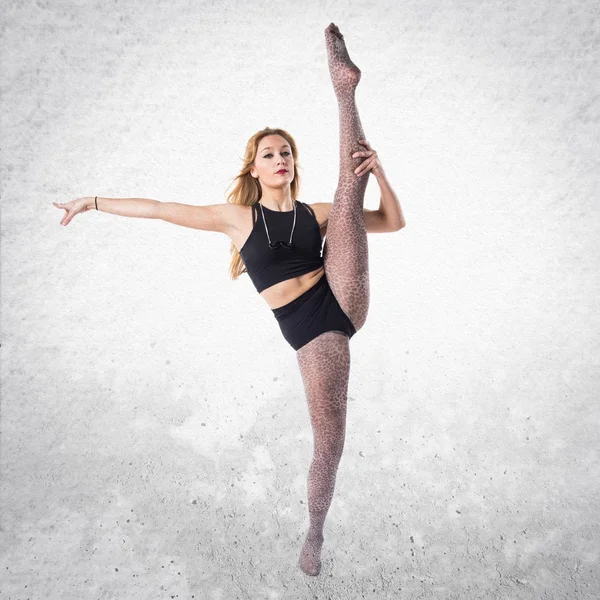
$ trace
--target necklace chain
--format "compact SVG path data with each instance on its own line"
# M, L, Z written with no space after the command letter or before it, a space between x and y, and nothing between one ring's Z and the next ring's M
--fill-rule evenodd
M272 244L269 233L264 214L263 205L259 202L259 203L261 207L261 212L263 219L267 236L269 242L269 246L272 247L271 244ZM290 240L288 244L291 248L292 239L295 227L296 221L296 204L294 201L294 217L293 224L290 237Z

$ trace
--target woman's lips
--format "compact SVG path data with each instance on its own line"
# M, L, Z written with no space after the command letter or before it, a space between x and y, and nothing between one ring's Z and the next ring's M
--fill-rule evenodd
M288 172L287 170L281 170L276 173L277 174L284 174Z

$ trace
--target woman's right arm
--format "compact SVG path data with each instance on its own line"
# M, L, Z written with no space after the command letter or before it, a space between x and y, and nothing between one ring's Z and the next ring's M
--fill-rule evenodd
M100 211L122 216L144 218L160 219L174 224L197 229L220 232L230 234L240 216L240 205L227 203L201 206L170 202L161 202L156 200L140 198L119 198L83 197L65 204L53 203L57 208L65 209L66 213L61 221L61 225L67 225L76 214L97 208Z
M178 225L202 230L220 232L230 235L232 231L237 225L240 218L242 208L241 205L226 203L200 206L196 205L190 205L173 202L159 203L157 218Z

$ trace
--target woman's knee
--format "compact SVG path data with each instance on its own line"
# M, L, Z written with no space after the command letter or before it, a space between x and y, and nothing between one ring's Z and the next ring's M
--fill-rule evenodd
M341 459L345 443L345 433L342 433L334 439L329 439L326 441L318 439L318 436L315 436L313 452L313 463L317 465L320 464L322 469L336 469Z

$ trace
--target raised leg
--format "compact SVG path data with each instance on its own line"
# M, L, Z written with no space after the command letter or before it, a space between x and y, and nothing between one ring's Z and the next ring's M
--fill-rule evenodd
M359 177L353 172L361 162L362 158L352 158L353 153L362 149L357 140L365 138L355 101L355 90L362 74L349 57L342 35L333 23L325 30L329 69L339 107L340 137L340 167L338 184L328 222L324 255L324 268L331 289L342 309L349 317L357 331L364 325L368 312L370 296L369 291L368 248L363 212L364 197L369 173Z
M308 477L308 503L310 526L301 553L299 563L303 571L309 575L319 575L321 564L320 559L325 519L333 496L337 471L344 445L345 437L347 395L350 364L349 340L343 333L330 331L322 334L298 350L297 357L303 380L313 433L314 451Z

